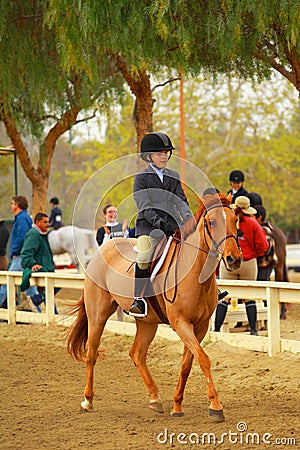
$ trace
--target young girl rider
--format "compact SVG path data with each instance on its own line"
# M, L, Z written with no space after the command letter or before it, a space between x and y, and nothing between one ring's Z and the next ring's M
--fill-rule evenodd
M134 301L130 308L129 314L136 317L145 317L147 313L147 305L143 291L150 275L149 268L152 255L155 247L164 235L172 236L175 230L181 227L192 215L186 196L182 188L178 173L166 167L174 148L170 139L166 134L159 132L153 132L145 136L141 142L141 158L149 164L145 170L137 174L134 181L134 197L138 210L136 225L137 248L138 254L135 269L135 286Z

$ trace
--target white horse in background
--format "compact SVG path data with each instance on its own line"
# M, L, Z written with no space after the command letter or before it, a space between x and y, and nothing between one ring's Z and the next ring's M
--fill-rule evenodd
M86 267L93 253L98 247L94 234L92 230L80 228L75 226L64 226L58 229L50 231L48 237L49 242L53 255L59 255L65 253L69 253L72 263L76 266L78 271L81 269Z

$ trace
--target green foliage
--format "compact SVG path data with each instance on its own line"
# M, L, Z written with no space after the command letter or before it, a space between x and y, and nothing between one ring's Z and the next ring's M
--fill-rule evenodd
M80 56L74 53L76 42L72 48L65 49L59 35L44 23L44 15L49 3L44 0L31 1L25 0L21 2L0 2L0 57L1 61L0 82L0 99L3 106L9 111L22 133L30 133L40 139L44 133L45 126L51 126L61 119L63 113L73 106L78 104L79 110L93 106L98 102L102 107L112 103L118 92L118 98L123 95L123 82L110 66L107 58L100 58L93 47L89 48L89 57L93 59L93 71L76 69L74 61ZM67 71L61 64L61 56L62 52L72 58L73 62L69 59ZM72 10L70 4L65 11L66 16L72 18Z
M213 84L202 77L184 81L185 120L187 160L198 166L217 188L226 193L230 187L228 179L230 171L237 168L243 170L246 177L245 186L249 192L254 191L261 194L270 219L286 231L300 228L300 205L299 201L300 179L300 162L299 147L300 143L299 112L296 95L289 83L274 77L271 83L263 83L253 88L251 84L220 76ZM102 142L90 141L75 145L72 150L72 161L68 162L66 187L68 191L66 207L73 206L82 186L96 171L118 158L134 152L135 142L134 130L131 123L132 97L127 94L125 105L120 109L112 110L108 120L107 130ZM175 147L174 155L180 156L179 117L179 83L177 81L155 91L154 130L166 132L171 138ZM98 211L97 219L102 223L101 210L106 203L113 203L119 206L120 220L132 217L132 205L124 204L124 199L132 194L132 180L123 179L123 174L116 171L110 171L112 188L101 199L98 193L102 190L95 188L96 194L90 201ZM193 211L198 207L194 192L188 189L188 198ZM57 164L62 165L60 153L57 154Z
M227 172L233 164L247 170L247 179L251 184L255 172L267 177L262 168L268 165L279 174L281 152L272 150L270 165L268 155L270 141L284 134L279 121L276 126L265 125L263 132L259 122L268 110L262 104L263 93L256 103L254 113L246 102L240 106L240 83L224 82L224 86L218 85L217 72L236 73L245 77L251 76L254 82L270 75L273 66L300 90L296 69L299 64L299 0L214 0L203 2L196 0L102 0L73 1L69 0L25 0L0 2L0 105L9 112L17 125L18 132L37 137L43 164L49 158L43 140L48 131L63 120L64 114L75 105L82 111L95 107L108 112L110 106L127 100L124 94L124 80L116 70L115 57L121 55L127 65L128 73L138 82L141 71L159 75L165 67L168 74L177 75L180 69L188 76L198 75L205 69L207 76L212 74L216 84L199 93L196 83L185 98L190 112L186 119L187 139L187 157L204 168L218 186L225 188L227 183ZM125 132L110 119L105 144L91 144L83 150L86 157L77 168L77 175L82 180L93 172L96 165L121 155L135 146L133 135L124 139ZM178 123L171 107L168 118L155 116L155 124L168 132L174 129L178 135ZM76 184L75 176L71 171L65 175L70 184ZM223 105L221 100L224 87L230 92ZM169 94L171 101L177 100L175 90ZM284 207L280 211L279 221L284 216ZM293 161L294 167L297 173L297 161ZM260 149L267 149L262 157ZM73 147L72 159L77 152ZM215 90L221 97L212 95ZM275 106L270 102L269 111ZM96 161L95 151L99 153Z
M3 218L7 219L11 218L11 210L10 201L11 197L15 194L14 189L14 185L13 181L14 173L13 167L14 163L12 154L6 156L0 155L0 174L1 178L0 189L0 219Z
M246 175L245 187L249 192L254 191L260 193L270 218L286 231L300 228L300 203L299 199L300 179L300 157L299 150L300 116L298 100L292 87L289 83L274 76L271 83L266 82L253 86L245 81L218 76L213 84L202 77L184 81L185 129L185 142L187 159L201 169L218 189L226 193L230 188L228 177L231 170L241 169ZM179 88L178 82L156 91L155 129L167 132L172 138L176 148L174 153L178 156L180 152L179 133ZM193 203L193 196L189 196L189 200Z
M204 2L197 0L145 0L133 1L129 0L103 1L88 0L76 2L68 0L49 0L45 23L50 25L60 37L60 55L66 68L86 69L92 75L95 70L94 63L95 55L121 55L126 61L132 75L138 76L138 70L147 71L153 74L158 73L164 66L169 70L181 70L187 75L198 75L204 69L213 76L218 72L237 74L243 77L249 77L262 79L270 76L272 69L276 69L300 90L297 74L300 50L299 15L299 0L212 0Z
M118 159L136 152L136 139L131 117L133 105L133 98L127 93L125 97L126 101L124 107L111 110L107 120L106 132L101 143L95 140L83 140L83 136L77 136L77 143L71 146L64 140L60 140L53 162L53 169L50 181L50 194L59 196L64 213L65 223L72 223L73 209L77 198L86 182L105 166L112 163ZM92 195L88 200L94 211L98 211L96 219L98 225L103 223L102 210L107 203L114 203L117 207L132 193L133 185L133 178L129 179L124 178L123 174L118 165L111 167L109 171L109 190L101 197L102 188L101 184L102 178L97 176L93 179L94 187ZM119 220L132 217L132 204L125 204L119 211ZM82 217L82 226L86 226L84 219L86 211L81 211ZM64 166L64 172L60 168Z

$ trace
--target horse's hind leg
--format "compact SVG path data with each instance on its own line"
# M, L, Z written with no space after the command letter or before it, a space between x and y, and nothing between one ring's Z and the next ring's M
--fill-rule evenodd
M97 298L93 298L86 306L88 319L88 337L86 345L86 365L87 369L86 376L86 384L84 392L84 400L81 404L81 410L84 412L93 412L93 403L94 391L93 387L94 381L94 367L96 363L98 355L98 350L105 325L109 317L116 309L116 302L111 301L110 294L100 288L100 292L98 292Z
M81 404L81 410L84 412L93 412L93 403L94 391L93 387L94 381L94 367L96 363L98 355L98 350L100 343L101 338L105 325L106 321L103 322L96 325L98 326L89 326L88 340L86 346L86 366L87 370L86 375L86 383L84 393L84 400Z
M146 361L147 352L149 347L155 336L157 329L158 324L148 324L139 320L136 321L137 330L134 342L130 350L129 354L134 364L137 368L143 380L147 390L150 400L149 408L158 412L162 413L164 412L162 404L158 394L158 388L151 375L147 366Z

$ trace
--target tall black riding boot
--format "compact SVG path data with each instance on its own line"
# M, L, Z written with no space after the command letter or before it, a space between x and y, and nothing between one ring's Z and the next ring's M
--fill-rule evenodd
M141 269L136 262L135 269L135 280L134 297L134 301L129 310L129 315L136 317L142 318L147 316L148 308L147 302L144 297L144 295L147 295L146 290L149 279L149 269Z
M256 302L254 301L247 301L246 303L245 301L246 311L250 328L250 334L253 335L257 336L256 325L257 315L257 311Z
M223 290L223 292L218 289L218 300L219 302L229 294L229 292L225 290L224 292Z
M224 301L220 302L219 302L216 309L215 318L215 331L219 332L222 325L226 316L228 307L228 303Z

